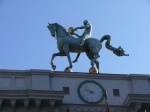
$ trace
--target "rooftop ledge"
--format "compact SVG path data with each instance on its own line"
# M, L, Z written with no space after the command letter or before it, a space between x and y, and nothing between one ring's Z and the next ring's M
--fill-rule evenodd
M82 72L71 72L67 73L69 72L59 71L54 71L48 70L38 69L22 70L14 70L4 69L0 69L0 75L21 75L19 76L26 75L48 75L52 77L65 77L80 78L78 77L82 78L89 77L93 78L110 79L143 79L150 80L150 75L148 74L115 74L105 73L93 74Z

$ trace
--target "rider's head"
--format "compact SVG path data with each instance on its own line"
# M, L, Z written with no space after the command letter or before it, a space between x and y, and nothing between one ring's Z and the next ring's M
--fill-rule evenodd
M86 20L84 20L83 23L85 25L89 22Z

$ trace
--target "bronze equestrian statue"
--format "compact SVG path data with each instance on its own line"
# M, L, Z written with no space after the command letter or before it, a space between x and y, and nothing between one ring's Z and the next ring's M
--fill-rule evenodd
M69 66L66 68L73 68L72 63L70 55L70 52L79 53L85 52L87 56L91 61L91 67L94 67L94 64L96 64L96 68L97 68L99 72L99 63L97 59L101 56L98 54L102 47L102 43L105 39L106 40L106 44L105 45L107 49L111 50L115 54L118 56L129 56L129 54L125 54L125 52L120 46L117 48L114 47L110 45L110 43L111 37L109 35L105 35L99 40L95 38L90 38L86 39L83 45L81 47L80 43L81 44L83 39L81 38L76 38L69 34L64 27L57 23L50 24L49 22L48 26L47 26L51 34L51 36L56 37L57 42L57 46L59 51L58 53L54 53L52 56L51 61L51 65L54 71L56 69L56 65L53 64L53 59L54 61L55 56L67 56L69 62Z

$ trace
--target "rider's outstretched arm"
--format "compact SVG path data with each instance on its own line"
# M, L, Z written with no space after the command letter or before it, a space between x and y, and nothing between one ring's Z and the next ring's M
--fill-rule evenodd
M77 27L73 30L81 29L85 29L91 27L91 25L89 24L84 25L86 26Z
M73 30L81 29L85 29L87 27L85 26L80 26L82 27L77 27Z

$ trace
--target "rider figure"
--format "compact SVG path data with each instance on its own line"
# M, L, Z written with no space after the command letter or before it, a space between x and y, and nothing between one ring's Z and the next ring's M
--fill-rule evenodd
M82 38L82 41L80 45L81 46L84 44L85 40L91 37L92 29L91 23L90 25L89 22L86 20L83 21L84 26L74 28L74 32L75 31L78 29L85 29L82 35L80 37L78 34L74 33L71 35L76 35L77 37Z

